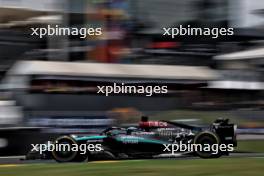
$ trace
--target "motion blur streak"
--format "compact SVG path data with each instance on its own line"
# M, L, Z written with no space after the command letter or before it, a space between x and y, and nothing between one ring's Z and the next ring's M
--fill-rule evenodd
M77 0L18 0L14 1L0 0L0 147L0 156L25 155L30 149L30 144L35 144L54 139L58 136L72 134L76 135L85 134L97 135L110 126L134 126L141 116L148 115L153 121L157 119L182 122L200 127L209 124L217 118L228 118L233 123L238 125L235 130L238 137L238 146L235 152L240 154L244 152L263 153L264 145L264 74L263 70L264 62L264 1L254 0L184 0ZM134 86L153 87L152 96L145 96L145 94L97 94L98 87L114 85L112 83ZM188 26L193 28L210 29L231 29L232 35L207 36L189 35L164 35L164 28L188 28ZM32 29L48 29L57 27L75 29L101 29L101 35L85 35L80 34L60 35L32 35ZM160 87L167 86L167 93L154 94L156 86ZM224 162L215 161L204 164L210 169L217 162L226 166ZM233 168L232 173L239 173L243 168ZM246 158L237 161L251 163Z

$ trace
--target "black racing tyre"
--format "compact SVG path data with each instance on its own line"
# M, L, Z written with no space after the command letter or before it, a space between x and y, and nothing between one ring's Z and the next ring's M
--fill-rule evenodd
M218 145L219 147L220 141L220 140L217 134L214 133L209 131L205 131L197 134L194 139L194 144L196 144L201 145L203 150L199 150L195 151L196 155L197 155L202 158L217 158L221 156L221 151L217 150L219 151L216 153L212 149L204 151L206 146Z
M54 144L58 146L61 145L60 150L53 150L52 153L52 157L58 162L80 162L85 160L86 158L87 160L87 155L82 155L77 151L73 151L72 148L74 145L78 145L78 143L72 138L68 136L63 136L56 139ZM61 149L65 149L66 150L61 150ZM65 147L62 146L64 145Z

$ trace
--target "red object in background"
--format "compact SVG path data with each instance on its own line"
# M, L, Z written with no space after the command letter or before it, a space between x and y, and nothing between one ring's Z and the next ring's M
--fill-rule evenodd
M157 121L146 121L144 122L139 122L139 127L143 128L156 127L162 128L163 127L167 127L168 126L167 122Z
M169 42L165 41L167 42L154 42L150 44L149 48L158 49L166 49L179 47L179 43L177 42Z

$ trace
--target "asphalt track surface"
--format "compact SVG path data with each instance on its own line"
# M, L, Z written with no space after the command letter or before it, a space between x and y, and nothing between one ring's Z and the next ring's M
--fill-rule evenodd
M15 165L22 164L26 164L43 163L56 163L56 161L52 160L24 160L24 156L9 156L5 157L0 157L0 168L1 166L1 165L12 164L17 164ZM228 156L223 156L223 158L264 158L264 153L233 153ZM166 159L183 160L189 160L200 159L199 157L185 156L178 156L171 158L173 157L167 158L168 157L160 158L154 158L157 159ZM92 162L96 162L100 163L101 162L106 162L104 161L90 161ZM124 160L117 160L121 162Z

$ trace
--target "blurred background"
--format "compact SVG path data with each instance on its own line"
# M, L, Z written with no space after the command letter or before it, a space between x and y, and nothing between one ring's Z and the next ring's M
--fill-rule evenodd
M217 118L228 118L233 122L238 124L238 151L263 152L264 144L264 84L263 80L264 70L264 1L252 0L97 0L0 0L0 76L1 80L0 91L0 155L21 155L31 148L30 143L39 143L56 136L64 134L96 134L108 126L124 124L134 124L139 120L141 115L149 115L150 119L177 120L187 123L204 124L209 124ZM169 90L168 94L149 97L142 95L114 95L107 97L97 94L96 85L110 85L115 82L120 83L148 85L167 85ZM215 27L234 28L234 36L223 36L216 39L203 36L180 36L172 39L163 35L162 27L176 27L180 25L196 27ZM80 38L80 36L47 36L43 38L29 35L33 32L29 28L46 27L48 25L66 27L102 27L103 35L95 37ZM169 65L170 71L166 69Z

